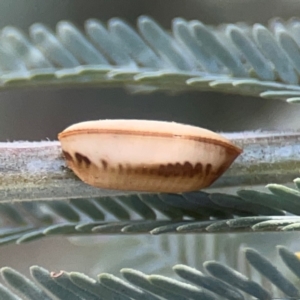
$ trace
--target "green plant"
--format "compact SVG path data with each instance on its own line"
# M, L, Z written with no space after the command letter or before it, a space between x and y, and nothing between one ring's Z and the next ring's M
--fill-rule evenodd
M154 235L180 233L184 236L192 232L196 238L205 233L224 233L265 231L295 231L300 229L299 179L295 179L296 189L282 185L297 177L299 168L298 149L299 134L295 132L256 132L252 133L226 134L235 142L244 148L245 155L243 160L238 160L230 171L218 181L211 191L187 193L182 195L166 194L138 194L94 189L85 185L66 169L58 142L41 142L37 143L17 142L0 144L0 186L2 226L0 233L0 244L29 242L49 235L78 236L98 236L102 234L130 234L135 235L130 242L140 245L147 242L146 234ZM33 24L29 30L29 36L14 27L5 27L1 33L0 58L0 89L44 87L84 86L125 87L133 93L150 93L161 90L174 93L190 90L215 91L283 100L289 103L298 103L300 98L299 77L299 21L293 19L287 22L276 20L270 24L270 30L262 25L228 24L217 27L207 26L198 21L189 22L180 18L174 19L171 32L162 29L159 24L149 17L143 16L138 19L138 33L125 22L116 18L109 20L107 27L98 20L87 20L84 34L70 22L63 21L58 24L56 34L42 24ZM167 270L173 262L171 257L167 264L162 264L160 253L153 255L156 250L163 252L163 246L155 244L148 247L139 257L139 262L148 260L162 273L167 272L165 276L147 275L133 269L121 269L122 274L129 283L107 273L98 275L98 281L76 272L53 274L41 267L33 266L30 270L33 278L42 288L10 268L2 268L1 273L8 285L17 290L16 294L4 286L0 286L3 299L20 299L17 292L27 299L53 299L53 295L60 299L216 299L220 294L226 299L243 299L242 291L260 299L271 299L272 293L260 285L220 263L206 262L203 267L212 275L205 275L184 265L178 265L173 268L178 275L194 284L190 285L176 280ZM286 296L299 297L299 289L259 253L252 249L245 249L246 258L261 274L267 278ZM284 247L278 247L279 254L287 266L298 276L298 258ZM222 188L230 186L239 187L246 183L257 185L256 189L240 189L236 194L225 192ZM276 183L267 185L268 192L259 190L258 184ZM171 254L167 236L160 239ZM279 151L287 144L290 150L289 156ZM134 253L135 245L126 245L127 253ZM13 200L21 201L17 203L7 202ZM180 236L175 247L180 245ZM276 154L270 160L270 153Z

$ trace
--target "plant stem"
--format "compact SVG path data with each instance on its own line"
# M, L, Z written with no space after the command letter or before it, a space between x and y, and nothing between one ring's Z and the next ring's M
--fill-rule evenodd
M0 143L0 202L13 201L24 201L103 197L108 196L132 194L133 192L107 190L90 187L77 178L66 166L62 156L59 142L42 141L40 142L24 142ZM228 171L213 184L211 188L234 187L261 185L272 183L289 183L299 175L300 165L300 132L248 132L229 134L222 134L245 150L237 159Z

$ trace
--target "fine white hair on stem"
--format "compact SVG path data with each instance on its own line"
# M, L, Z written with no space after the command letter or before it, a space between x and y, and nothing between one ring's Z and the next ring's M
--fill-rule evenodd
M19 141L15 142L0 143L0 202L13 201L25 201L103 197L137 193L135 191L129 192L98 189L87 185L80 180L68 169L62 156L60 144L56 141L26 142ZM236 160L229 170L213 184L211 188L236 187L258 185L264 185L271 182L276 183L286 183L290 182L299 175L300 163L300 132L295 131L281 132L259 132L225 133L221 134L243 149L243 153Z

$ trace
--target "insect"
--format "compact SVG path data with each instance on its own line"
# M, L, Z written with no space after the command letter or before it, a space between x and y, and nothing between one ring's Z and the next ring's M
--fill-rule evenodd
M220 135L211 131L198 127L172 122L141 120L100 120L77 123L67 128L58 135L67 164L81 180L90 185L100 188L119 190L127 190L149 192L158 192L179 193L198 190L209 186L220 176L224 173L237 157L241 154L242 150Z

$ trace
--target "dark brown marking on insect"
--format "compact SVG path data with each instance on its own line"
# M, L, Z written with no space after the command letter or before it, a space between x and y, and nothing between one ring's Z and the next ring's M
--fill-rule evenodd
M191 163L187 161L183 164L183 176L186 176L193 177L193 167Z
M128 163L126 166L126 174L132 174L132 168Z
M168 165L167 163L166 170L166 175L164 175L168 177L170 176L174 176L174 165L169 163Z
M136 175L137 174L148 174L149 170L148 171L147 166L143 165L139 166L134 169Z
M104 170L106 170L108 166L108 164L106 160L102 159L101 158L101 163Z
M85 156L77 152L75 153L75 157L78 163L80 164L85 163L86 166L89 166L91 163L91 161Z
M203 172L203 165L199 162L195 165L194 170L194 175L199 175L201 176Z
M205 174L208 175L211 173L212 169L212 165L211 164L207 164L205 170Z
M151 175L157 175L155 174L160 175L158 174L159 172L159 167L158 169L155 167L151 167L148 169L148 173Z
M142 174L143 170L143 166L141 166L134 169L134 174Z
M124 169L123 170L123 165L122 164L118 164L118 169L121 174L122 174Z
M161 176L166 176L166 166L162 164L160 165L159 166L158 171L158 175Z
M146 166L142 166L141 169L141 174L147 174L148 172L148 170Z
M73 160L72 156L70 155L71 154L66 151L63 151L63 154L66 160L71 161Z
M173 168L173 175L175 176L177 176L181 175L182 171L182 165L180 163L176 163Z
M174 165L169 163L170 164L164 165L163 164L159 165L158 169L157 171L154 167L153 169L155 174L157 173L157 175L167 177L174 176L174 167L175 169Z
M206 165L205 170L202 163L198 162L194 166L189 162L187 161L183 164L178 163L172 164L173 163L155 165L157 164L149 165L142 165L133 167L129 165L126 165L126 168L124 168L127 174L148 175L168 177L173 177L180 176L185 177L204 176L204 172L207 175L211 173L212 168L211 164ZM120 164L119 169L120 171Z
M218 169L216 173L218 176L222 175L228 168L228 166L229 168L228 163L224 163L226 164L222 164Z

